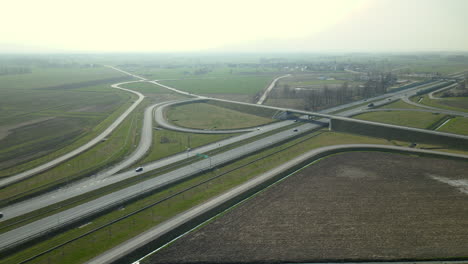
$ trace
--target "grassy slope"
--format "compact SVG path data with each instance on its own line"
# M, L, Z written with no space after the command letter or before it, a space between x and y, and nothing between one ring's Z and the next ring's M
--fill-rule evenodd
M253 115L216 106L210 104L198 103L193 104L188 104L172 107L168 109L166 115L170 121L179 126L192 128L205 129L230 129L252 127L261 125L272 122L274 120Z
M452 133L460 134L464 135L468 135L468 118L456 117L448 122L443 126L438 129L438 131Z
M444 115L439 115L430 113L422 112L417 112L394 111L390 112L375 112L365 113L354 117L358 119L379 122L392 124L412 127L421 128L425 128L429 127L434 123L444 117Z
M418 103L425 105L438 108L450 110L454 111L467 112L468 112L468 98L466 97L454 98L450 98L438 100L432 100L426 95L424 95L422 100ZM449 101L455 102L464 106L465 107L456 107L448 105L447 104L451 104L451 102ZM420 96L416 96L411 98L412 101L418 102ZM444 104L445 100L446 104Z

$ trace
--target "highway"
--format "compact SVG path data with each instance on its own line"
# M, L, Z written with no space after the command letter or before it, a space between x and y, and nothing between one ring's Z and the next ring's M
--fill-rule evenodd
M72 223L103 210L122 203L133 198L144 194L156 189L181 180L214 167L227 163L234 159L242 157L263 148L274 145L278 142L297 136L299 134L307 132L318 127L317 125L307 123L298 127L298 132L295 132L291 129L263 138L251 143L227 151L174 170L156 177L100 197L91 201L61 212L41 219L25 225L16 229L0 234L0 250L13 246L22 242L39 236L42 234ZM151 166L145 166L148 170L152 170ZM28 207L33 203L25 203ZM126 173L135 173L131 171Z
M140 143L140 154L132 154L133 159L126 161L115 167L74 184L42 195L30 200L11 205L0 210L5 214L3 221L44 207L109 185L141 174L136 172L132 169L113 175L116 172L133 163L140 156L146 152L148 146L151 139L146 137ZM234 143L290 124L294 121L283 121L262 127L247 134L231 138L193 150L188 153L182 153L151 163L144 165L145 171L157 170L163 167L183 160L198 153L202 153ZM337 111L366 102L362 101L352 103L332 108L321 112L325 117L344 118L334 115L329 115L325 113ZM148 108L145 115L145 124L143 130L142 135L146 134L150 137L152 136L150 129L152 126ZM365 106L364 109L360 108L351 109L338 114L341 116L351 116L361 113L368 109ZM389 99L394 100L400 99L400 95L398 94L393 97L387 99L388 96L380 96L372 99L381 99L383 100L373 102L376 106L388 103ZM160 103L156 109L156 117L158 123L166 123L160 109L166 103ZM256 106L271 108L277 110L302 112L304 114L310 114L310 112L266 106L261 106L253 104L247 104ZM357 122L361 122L374 124L374 122L364 121L352 119L345 119ZM399 126L376 123L384 126L395 127L401 127ZM180 128L178 130L188 132L188 129ZM181 92L176 89L169 87L172 91ZM327 122L327 119L321 119L320 122ZM411 130L419 130L414 128L405 128ZM452 135L455 137L462 137L464 136ZM232 103L233 101L221 100ZM210 98L203 97L205 100ZM204 132L210 133L209 130ZM431 132L434 133L442 133L440 132ZM424 85L423 88L428 88Z
M109 169L95 175L59 189L43 194L32 199L17 203L1 208L0 211L4 213L4 217L0 221L4 221L27 213L80 195L92 191L96 190L121 181L137 176L141 174L132 169L125 170L119 173L116 173L133 162L125 160L123 162ZM252 132L232 137L187 151L183 152L143 165L145 172L157 170L169 165L182 161L199 153L204 153L263 134L294 123L291 119L262 126ZM143 143L142 140L136 152L140 149L139 154L132 153L129 157L136 157L144 153L151 143ZM152 128L151 120L146 127ZM157 105L160 107L163 103ZM155 120L159 123L161 120Z
M135 196L140 195L207 169L212 166L220 165L258 150L319 127L318 125L309 123L299 126L297 132L290 130L285 131L260 139L256 141L197 162L124 189L110 194L62 212L31 223L19 228L0 235L0 249L10 247L27 239L39 236L44 233L76 221L85 216L115 205ZM277 110L294 112L312 116L319 116L327 118L345 118L340 116L350 116L364 111L361 107L342 112L339 116L325 113L337 111L365 102L365 100L333 108L319 113L250 104L193 95L167 86L161 86L183 94L200 98L240 104L253 105ZM113 182L138 175L133 169L95 182L94 185L75 192L75 197L79 192L83 193L100 188ZM161 167L163 163L167 165L173 163L176 157L181 160L197 153L194 151L173 156L163 160L145 165L145 171L153 170ZM375 105L384 104L401 98L408 95L411 91L407 90L370 99L370 100L383 99L374 103ZM21 215L25 212L37 209L35 201L40 199L33 199L22 204L13 205L17 208L22 208L17 215ZM54 197L54 202L62 201L72 193L69 189L57 192L64 196ZM259 130L253 131L244 135L254 136L266 132L266 126ZM284 121L269 125L279 127L293 123L293 121ZM379 125L397 127L404 129L411 129L406 127L387 125L366 121L366 122ZM210 144L211 150L223 145L219 143ZM425 86L410 90L415 93L419 89L428 88ZM4 215L15 215L13 210ZM358 122L364 122L353 119L346 118ZM159 85L155 80L151 82ZM202 150L207 151L208 147ZM14 207L1 209L11 209ZM459 135L448 134L454 136Z
M113 132L122 122L141 102L144 98L144 95L138 92L128 89L120 87L119 86L124 84L140 82L141 81L130 81L128 82L124 82L111 85L114 88L130 92L137 95L138 99L122 114L106 129L100 134L96 137L85 144L69 152L46 163L36 167L4 179L0 179L0 188L4 187L19 181L23 180L36 174L56 166L61 163L89 149L95 145L103 140Z
M167 103L167 102L152 105L146 108L144 114L143 124L140 136L140 140L138 145L134 152L133 152L128 156L121 162L102 172L93 177L97 179L105 178L114 174L121 170L122 170L137 162L139 160L145 155L152 145L153 133L153 123L152 121L153 117L153 113L157 107L159 107Z
M87 264L92 264L111 263L158 238L184 224L235 198L240 196L251 189L256 187L293 167L300 165L307 161L321 157L329 153L341 152L358 150L363 151L391 151L407 153L422 153L445 157L455 157L468 159L468 155L453 154L435 151L392 146L369 144L350 144L348 145L339 145L323 147L312 150L264 173L204 203L194 207L172 218L137 236L109 250L87 262ZM294 174L302 168L300 168L287 176Z

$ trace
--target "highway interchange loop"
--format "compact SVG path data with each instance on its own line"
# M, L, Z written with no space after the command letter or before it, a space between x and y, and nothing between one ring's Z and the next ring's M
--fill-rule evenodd
M171 183L219 165L224 164L235 158L240 157L320 127L320 125L311 123L304 123L297 127L297 131L287 130L262 138L258 140L213 156L208 160L204 159L126 188L98 198L94 200L25 225L19 228L0 234L0 251L74 222L84 217L94 214L98 211L105 209ZM181 128L167 122L164 118L163 112L165 107L185 102L187 100L159 103L146 108L140 143L136 151L122 162L112 168L70 186L40 196L33 199L0 209L6 213L3 221L38 209L46 206L138 175L134 170L121 171L125 168L132 165L146 153L151 145L153 113L159 125L166 128L180 131L198 133L233 133L233 131L212 131ZM145 165L145 171L151 171L185 159L199 153L206 152L292 124L294 120L286 120L255 128L250 128L236 131L246 133L204 146L190 152L182 153L154 162ZM396 151L417 152L429 154L449 156L467 159L468 156L434 151L379 145L367 145L343 145L317 149L308 153L312 156L303 155L290 162L283 164L276 169L294 166L294 162L299 158L309 159L318 153L340 149L344 151L351 148L392 149ZM327 117L329 113L341 110L339 116L351 116L370 110L366 107L358 106L367 102L364 100L333 108L318 114L302 111L296 112ZM415 95L418 90L427 88L425 86L372 98L375 106L381 105ZM161 84L156 81L149 81L139 76L111 67L114 69L130 75L141 80L126 83L143 82L150 82L178 93L197 98L192 100L214 100L247 105L255 105L250 104L218 99L195 95ZM86 143L87 148L81 147L67 154L67 158L57 159L32 170L20 177L16 177L14 181L21 180L53 166L93 146ZM122 120L145 98L142 94L131 90L119 87L122 83L112 85L112 87L129 91L138 95L139 99L121 116L112 124L113 128L103 137L99 136L93 140L100 140L108 135ZM288 109L256 105L282 111L290 111ZM248 184L255 184L250 181L238 187L248 188ZM135 247L138 243L134 242L126 248ZM189 219L173 219L181 223ZM209 202L196 207L208 206ZM356 108L347 110L351 105ZM437 110L442 113L448 111L442 110ZM467 113L457 113L463 116ZM257 177L253 180L258 181Z

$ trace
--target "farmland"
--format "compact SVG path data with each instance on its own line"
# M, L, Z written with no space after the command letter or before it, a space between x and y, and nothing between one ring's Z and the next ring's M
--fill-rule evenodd
M114 113L123 111L133 96L125 92L110 88L110 84L128 79L120 74L105 68L95 68L71 69L37 69L28 74L0 76L0 169L4 170L44 156L57 150L72 145L76 140L98 132L95 128L112 120ZM0 175L6 175L3 170Z
M270 82L274 79L274 75L268 75L266 76L239 76L215 78L195 79L171 80L161 81L161 83L185 91L196 94L243 94L254 95L267 87Z
M313 164L229 211L215 220L169 245L143 263L193 263L310 262L415 259L421 260L465 257L468 231L465 227L468 210L468 195L458 189L435 179L442 174L444 179L466 180L467 163L439 159L415 157L384 153L356 152L335 155ZM446 171L448 165L452 170Z

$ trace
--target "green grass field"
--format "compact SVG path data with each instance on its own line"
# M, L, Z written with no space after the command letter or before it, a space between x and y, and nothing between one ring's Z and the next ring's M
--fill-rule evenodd
M390 112L370 112L355 116L358 119L378 122L419 128L427 128L441 119L445 117L445 115L441 115L424 112L397 111L392 111Z
M104 80L106 79L123 77L127 76L122 73L106 67L98 67L94 68L33 68L32 73L27 74L5 75L0 76L0 91L8 90L27 89L25 90L33 89L53 87L66 84L77 83L88 81Z
M122 69L138 74L152 80L157 79L161 80L166 79L181 79L214 78L229 78L233 77L236 78L240 76L248 77L254 75L269 75L278 74L278 68L264 67L256 67L247 65L243 65L238 67L232 67L222 64L202 66L200 65L193 65L195 61L184 61L184 63L176 66L169 64L165 67L161 67L153 65L147 65L141 64L129 66L121 66Z
M457 63L451 63L441 62L431 61L433 62L428 62L423 64L415 65L410 66L409 68L414 72L438 72L442 74L447 74L459 72L468 69L468 65L467 64Z
M103 124L109 123L109 117L115 118L115 113L124 111L123 106L128 107L132 96L127 92L111 88L109 85L125 78L122 74L106 68L69 68L65 69L35 69L29 74L0 76L0 177L38 164L35 159L46 156L55 151L75 146L75 142L99 131L95 130ZM49 160L53 155L42 160ZM31 161L31 166L26 164Z
M152 83L140 82L136 83L132 83L121 85L121 87L130 89L135 91L140 92L146 95L151 94L159 94L170 93L170 90L164 88L159 86Z
M275 76L271 75L265 76L239 76L215 78L196 79L174 80L161 81L161 83L181 90L196 94L246 94L253 95L265 89L271 82Z
M363 83L361 82L351 81L347 81L342 78L348 78L352 77L352 74L346 73L318 73L312 74L301 74L293 75L287 78L282 79L278 81L279 86L287 85L292 88L299 87L321 88L325 85L328 85L330 87L340 87L343 83L348 82L348 85L352 86L357 85ZM341 80L335 78L341 78Z
M179 126L191 128L206 129L231 129L251 127L258 126L272 122L274 120L225 108L224 108L209 104L201 103L194 103L190 104L187 104L171 107L167 110L166 115L169 121Z

